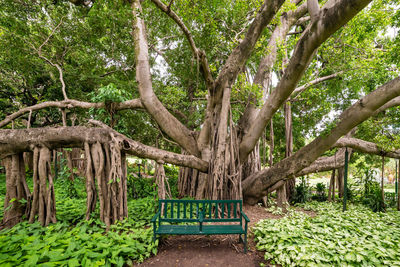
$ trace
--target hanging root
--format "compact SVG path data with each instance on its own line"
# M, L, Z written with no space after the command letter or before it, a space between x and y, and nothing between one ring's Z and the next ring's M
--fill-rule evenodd
M197 188L201 187L201 185L199 182L200 177L199 179L201 173L198 170L187 167L180 167L178 179L178 188L179 196L182 197L191 197L196 198ZM188 155L187 151L183 151L182 154L184 155ZM200 190L201 192L204 190Z
M5 227L9 228L22 221L22 216L27 214L29 212L30 206L31 195L28 187L26 183L25 174L25 166L23 157L23 153L19 153L11 156L6 157L3 161L6 168L6 193L4 205L4 215L3 220L1 224L1 228Z
M242 173L239 159L239 155L237 131L234 127L231 112L230 113L229 125L222 124L222 114L221 116L221 120L213 140L212 147L214 151L210 166L205 193L205 197L211 199L242 199L241 181Z
M89 144L85 141L84 147L85 151L86 165L86 184L87 200L86 204L87 208L86 213L86 220L89 220L90 218L91 213L95 211L96 203L97 199L95 183L95 174L94 172L92 158Z
M41 226L46 226L50 223L56 223L56 218L55 195L54 190L53 175L51 169L51 154L50 150L46 147L35 147L33 155L33 182L34 186L33 191L33 197L29 214L29 222L33 223L37 215L37 220L43 225Z
M114 139L110 144L102 144L98 142L91 145L85 143L85 150L87 161L87 176L86 187L88 199L87 200L87 206L86 219L90 218L90 213L94 211L96 200L95 180L97 183L97 189L100 206L100 218L108 227L112 224L119 220L122 220L128 216L127 201L127 183L126 158L125 153L122 153L117 143Z

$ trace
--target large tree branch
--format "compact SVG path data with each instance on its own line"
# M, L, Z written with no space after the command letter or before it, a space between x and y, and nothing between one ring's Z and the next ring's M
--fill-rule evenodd
M313 22L317 20L320 13L320 8L318 2L318 0L307 0L307 8L311 18L312 23Z
M377 110L376 111L374 115L376 115L381 112L387 109L395 106L399 106L400 104L400 96L398 97L397 97L388 102L380 108Z
M400 159L400 150L391 151L387 151L382 148L380 148L377 144L359 139L356 138L342 137L334 144L334 147L349 147L361 152L371 154L388 157L391 158Z
M303 169L299 172L294 175L297 177L307 175L307 174L320 172L334 170L332 169L337 169L344 166L345 160L345 149L340 149L335 155L327 157L320 157L314 161L311 165Z
M266 56L262 58L256 73L254 77L254 84L259 85L263 92L263 96L267 95L268 86L270 82L271 70L276 61L279 42L284 42L285 39L290 29L298 19L302 17L307 11L307 5L303 4L295 10L289 11L286 15L282 15L280 23L274 30L269 40L266 50L268 52ZM242 135L247 132L251 124L257 116L259 110L255 104L257 100L255 95L251 94L249 97L249 102L239 123Z
M146 36L145 25L140 15L141 9L140 0L136 0L132 2L133 20L133 31L135 51L136 67L136 78L138 85L141 100L145 108L160 126L164 132L191 154L196 156L200 155L193 132L188 129L177 119L171 114L168 111L159 100L153 91L151 77L148 53L148 45Z
M347 137L341 137L332 147L338 147L342 148L334 156L326 157L321 157L316 160L309 166L303 169L295 175L297 177L312 173L333 170L344 166L344 147L349 147L347 148L353 149L359 152L398 159L400 159L400 150L391 151L387 151L379 147L377 144L359 139L355 138Z
M208 100L205 121L199 135L198 144L199 142L199 147L205 147L208 142L208 136L212 122L213 116L219 112L214 110L214 107L221 105L223 92L227 88L231 88L237 77L240 71L244 66L261 34L264 29L272 19L285 0L265 0L259 11L247 31L244 38L236 48L231 53L221 70L215 82L214 90L208 92L210 96Z
M12 114L8 116L2 121L0 121L0 128L5 126L17 118L27 113L47 108L54 107L63 109L80 108L86 109L95 108L105 108L106 106L104 102L93 103L80 101L76 100L69 99L62 101L53 101L43 102L33 106L23 108ZM140 100L141 99L134 99L126 101L117 103L113 103L113 109L118 110L129 109L144 108Z
M214 81L205 52L197 47L195 43L191 33L182 20L175 12L171 10L172 0L168 6L167 6L159 0L151 0L157 7L165 13L176 22L176 24L180 27L187 39L190 45L192 51L197 60L199 60L203 69L203 73L207 88L210 90L214 87Z
M277 182L281 180L293 178L300 171L310 165L323 153L330 148L344 135L356 126L367 119L374 114L377 109L392 99L400 95L400 76L375 90L348 108L342 113L336 126L331 130L329 134L323 134L318 137L291 156L281 161L270 168L259 172L245 179L242 184L245 197L249 202L254 203L261 198L268 188Z
M93 143L99 142L102 143L108 143L112 141L112 135L116 138L122 150L129 154L144 158L155 160L159 160L176 165L197 169L203 172L207 172L208 168L208 163L191 155L184 155L170 152L142 144L114 131L102 128L90 128L79 126L73 127L47 128L37 128L12 130L6 129L0 130L0 158L21 152L32 151L35 145L45 146L51 149L70 147L83 147L84 142Z
M318 47L329 37L352 18L368 4L372 0L338 0L335 5L329 8L324 7L319 13L319 19L310 23L302 35L296 46L292 56L282 78L275 89L271 94L266 101L257 117L252 124L248 132L244 137L240 145L240 159L242 163L254 147L257 141L263 132L266 126L272 117L279 108L289 97L302 77Z
M250 26L244 38L236 48L231 53L218 76L215 83L215 90L214 94L218 100L222 100L222 93L225 87L231 87L233 83L236 79L239 72L242 69L250 55L263 30L273 18L285 0L265 0L254 20Z

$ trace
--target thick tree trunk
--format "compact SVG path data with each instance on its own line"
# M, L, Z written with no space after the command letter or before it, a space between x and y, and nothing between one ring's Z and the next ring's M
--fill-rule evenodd
M97 199L97 196L95 180L95 173L93 163L90 146L87 142L85 142L84 147L85 151L86 165L86 184L87 200L86 204L87 208L86 213L86 220L89 220L90 218L91 213L95 211Z
M285 209L285 204L287 203L286 188L286 183L285 183L276 190L277 194L277 206L281 208Z
M238 156L238 143L237 130L234 126L230 106L230 88L225 88L223 95L223 99L220 108L217 108L221 113L215 112L214 121L213 125L212 130L215 134L212 140L211 147L211 158L205 193L205 198L210 199L242 199L241 183L242 173L239 165ZM230 129L228 135L228 125Z
M263 170L258 173L247 178L243 182L243 189L249 203L256 203L265 193L267 189L279 181L284 179L293 177L303 169L311 164L323 153L330 148L344 135L351 131L357 125L372 116L376 110L386 103L400 94L400 76L382 86L364 97L344 111L341 115L339 120L329 134L324 134L318 137L310 143L299 150L291 156L283 160L266 170Z

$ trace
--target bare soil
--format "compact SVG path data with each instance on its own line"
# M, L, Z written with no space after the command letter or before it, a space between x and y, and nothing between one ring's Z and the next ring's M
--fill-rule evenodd
M243 244L238 242L238 235L200 236L170 236L161 240L157 255L150 258L144 262L135 266L145 267L149 266L166 267L195 267L199 266L206 267L222 266L231 267L241 267L260 266L260 263L268 264L264 259L264 253L256 250L253 236L251 229L257 222L263 219L278 219L282 217L281 215L275 215L269 212L264 207L257 206L244 206L243 209L250 220L249 228L250 232L248 238L248 250L247 254L243 254ZM311 216L315 216L315 213L309 212L305 212Z

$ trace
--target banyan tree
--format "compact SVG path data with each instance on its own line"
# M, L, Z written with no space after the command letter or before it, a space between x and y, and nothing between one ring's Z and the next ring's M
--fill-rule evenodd
M52 20L44 34L28 46L36 64L44 64L51 72L50 84L56 83L58 92L46 99L18 107L16 111L7 113L0 122L0 135L0 156L6 168L7 190L4 221L10 226L20 221L24 214L29 221L39 220L44 226L55 221L54 175L51 163L53 150L61 148L81 148L86 161L87 219L94 210L98 200L100 207L100 218L108 225L127 216L127 185L126 156L130 155L155 160L159 166L158 180L163 181L162 164L168 163L180 166L179 185L180 194L201 199L242 199L250 204L255 204L272 191L289 195L293 188L295 178L308 173L336 169L343 166L342 150L338 149L337 155L328 157L322 155L330 149L345 147L369 153L399 155L399 151L384 151L373 144L353 137L354 129L364 121L399 103L400 78L396 69L387 72L385 78L373 88L362 92L358 100L348 104L331 126L310 142L299 147L295 144L292 120L293 107L307 88L344 76L347 70L323 72L330 61L325 58L326 48L321 53L317 50L330 41L335 49L344 42L337 33L358 14L372 12L371 0L286 0L201 2L190 5L190 1L132 0L111 4L106 1L71 1L46 5L62 5L63 17ZM138 135L127 127L121 132L117 122L130 123L127 111L138 112L134 122L144 128L150 125L158 131L157 138L167 140L168 145L158 148L146 138L141 142L130 137ZM279 161L272 159L274 133L273 116L283 108L285 127L285 157ZM91 85L105 85L100 80L111 76L127 89L100 101ZM33 192L26 185L23 157L26 152L33 152ZM175 91L185 96L189 103L183 111L178 110L182 103L167 100L167 93L173 95ZM38 117L43 116L45 110L59 110L59 122L50 123L49 115L39 123ZM93 52L104 73L96 73L98 66L84 65ZM106 110L103 122L94 119L96 110ZM269 158L261 165L261 153L265 155L268 147ZM79 33L79 42L72 42L74 32ZM209 12L216 20L209 19L201 12ZM245 101L237 100L239 93L244 93ZM267 128L270 142L264 142ZM4 14L11 16L14 11L7 9ZM85 84L80 84L75 77L81 77ZM341 91L351 87L342 83ZM8 74L18 73L10 67ZM109 20L111 9L116 15ZM7 30L4 36L9 37L11 30ZM104 16L104 22L95 16ZM240 103L240 112L234 107ZM73 61L81 56L82 62ZM85 73L86 77L79 76L79 72ZM199 16L193 13L198 8ZM341 65L346 60L337 60ZM32 23L39 18L33 16ZM184 80L179 73L185 73Z

